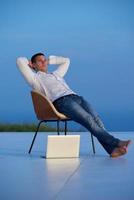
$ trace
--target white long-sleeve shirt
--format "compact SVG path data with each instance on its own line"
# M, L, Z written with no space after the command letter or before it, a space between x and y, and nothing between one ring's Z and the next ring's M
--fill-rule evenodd
M28 83L32 88L33 89L38 91L46 95L52 102L61 97L67 95L71 94L75 94L69 87L63 78L67 71L69 66L70 62L69 58L60 57L56 56L49 56L49 64L58 64L59 66L56 70L51 73L39 71L37 73L29 67L28 63L29 63L28 59L25 57L21 57L17 58L17 65L20 71L21 72Z

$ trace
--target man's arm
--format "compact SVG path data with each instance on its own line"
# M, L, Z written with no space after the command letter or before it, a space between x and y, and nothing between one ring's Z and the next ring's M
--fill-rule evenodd
M60 66L52 73L55 73L62 77L65 75L68 69L70 63L70 59L68 58L56 56L49 56L49 64L57 64Z
M35 78L35 73L29 65L29 62L27 58L25 57L20 57L18 58L17 59L17 65L20 71L28 83L29 85L33 87L33 86L35 83L36 82L37 82Z

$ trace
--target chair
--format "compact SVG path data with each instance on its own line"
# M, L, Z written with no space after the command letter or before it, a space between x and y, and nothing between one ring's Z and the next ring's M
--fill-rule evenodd
M34 110L39 121L38 125L32 141L31 145L29 149L29 154L30 154L35 140L40 126L42 122L57 122L57 133L59 136L59 122L62 121L66 124L64 126L64 130L65 136L67 133L67 122L70 121L71 121L71 119L67 117L63 114L57 111L52 102L44 95L34 90L32 91L31 92L32 100L34 108ZM92 133L91 136L91 137L93 153L95 154L95 147Z

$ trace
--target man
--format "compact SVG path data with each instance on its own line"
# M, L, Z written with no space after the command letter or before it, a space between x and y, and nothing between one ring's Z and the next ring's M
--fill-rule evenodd
M24 57L19 57L17 60L17 64L21 72L29 84L33 89L38 91L46 95L53 103L57 110L73 120L79 123L85 127L97 138L100 143L111 157L116 157L121 156L127 153L127 148L131 141L132 140L123 141L119 139L114 137L107 132L101 120L98 115L93 109L89 103L81 96L77 95L74 91L72 91L63 78L67 71L69 66L70 62L69 58L59 57L55 56L51 56L47 59L43 53L38 53L33 55L30 61ZM57 64L60 66L52 73L48 73L48 64Z

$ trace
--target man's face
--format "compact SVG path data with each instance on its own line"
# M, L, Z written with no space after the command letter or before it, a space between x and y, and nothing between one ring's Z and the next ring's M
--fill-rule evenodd
M33 66L34 67L38 70L36 71L40 71L47 72L48 66L48 61L45 56L41 55L39 57L38 55L35 59L35 63L34 61Z

